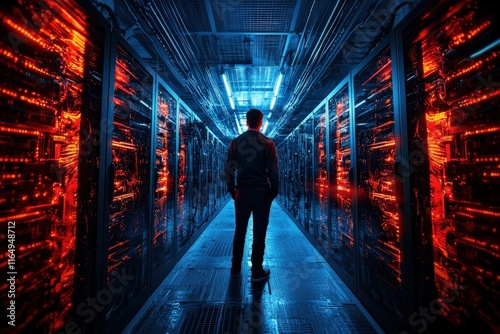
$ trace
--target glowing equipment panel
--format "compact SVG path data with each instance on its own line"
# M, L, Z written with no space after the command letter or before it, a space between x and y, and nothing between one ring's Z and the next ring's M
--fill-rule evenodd
M351 149L350 112L349 95L348 86L344 85L328 102L329 114L330 139L329 152L330 174L330 208L331 230L331 255L335 262L348 273L349 276L354 277L354 272L355 261L354 254L354 232L352 198L353 194L353 177L351 163Z
M104 32L75 1L25 1L21 2L4 0L0 9L0 167L0 222L2 250L0 261L2 270L11 272L15 288L12 297L7 298L12 286L5 279L0 284L4 314L11 300L16 304L16 328L5 325L8 319L4 316L2 330L32 333L57 332L73 319L74 307L84 300L93 283L91 274L94 268L95 240L99 154L101 135L100 125L102 86ZM7 233L13 247L7 253Z
M376 56L354 76L355 116L356 142L358 215L360 256L359 271L360 288L385 310L396 324L400 322L402 314L400 252L400 221L396 199L394 167L395 159L395 135L392 80L392 68L389 48L386 48Z
M107 319L112 323L114 319L134 301L148 283L148 252L149 220L148 216L150 199L151 125L152 109L152 75L128 52L118 43L115 72L114 103L112 145L112 162L114 167L112 191L112 199L109 220L108 284L113 284L115 274L127 275L134 278L120 291L116 293L108 306Z
M412 171L412 223L426 231L420 242L422 250L418 258L424 276L435 285L429 289L437 294L427 298L438 298L440 307L440 314L455 327L468 332L498 332L500 305L500 119L500 46L500 28L497 12L488 1L443 1L409 26L404 32L405 50L405 73L407 96L409 146ZM425 252L424 245L432 245L432 253Z

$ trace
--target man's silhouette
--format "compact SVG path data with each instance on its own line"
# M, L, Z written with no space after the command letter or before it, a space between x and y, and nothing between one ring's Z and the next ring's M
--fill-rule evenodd
M235 216L236 224L233 242L233 250L231 274L236 277L240 275L246 233L250 215L253 214L253 239L251 260L252 264L252 282L263 282L269 278L270 270L263 267L263 261L265 245L265 240L269 218L271 203L278 193L278 161L274 142L260 132L263 118L262 112L256 109L250 109L246 114L248 130L233 140L229 145L225 171L225 175L228 189L235 203Z

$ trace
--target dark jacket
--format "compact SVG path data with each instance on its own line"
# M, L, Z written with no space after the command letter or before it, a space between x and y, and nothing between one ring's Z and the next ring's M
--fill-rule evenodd
M260 187L269 189L273 198L278 194L278 162L275 145L273 141L258 131L252 130L248 130L231 141L228 150L228 154L225 167L225 177L229 192L234 196L236 189L248 187Z

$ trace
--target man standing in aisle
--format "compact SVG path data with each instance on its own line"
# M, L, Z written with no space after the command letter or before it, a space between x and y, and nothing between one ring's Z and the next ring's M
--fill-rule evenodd
M231 276L240 276L246 232L250 215L253 214L253 239L251 260L252 264L251 282L264 282L270 277L270 270L263 267L265 241L269 218L271 203L278 193L278 163L275 145L273 141L261 133L260 129L262 125L263 115L261 111L256 109L250 109L246 115L248 130L232 140L229 146L225 170L225 176L229 192L234 200L235 206L235 218L236 222L233 245Z

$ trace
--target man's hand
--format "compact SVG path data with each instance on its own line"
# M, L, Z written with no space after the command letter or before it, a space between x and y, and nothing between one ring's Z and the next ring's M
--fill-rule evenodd
M235 189L228 187L228 191L230 194L233 200L235 199L236 191Z

